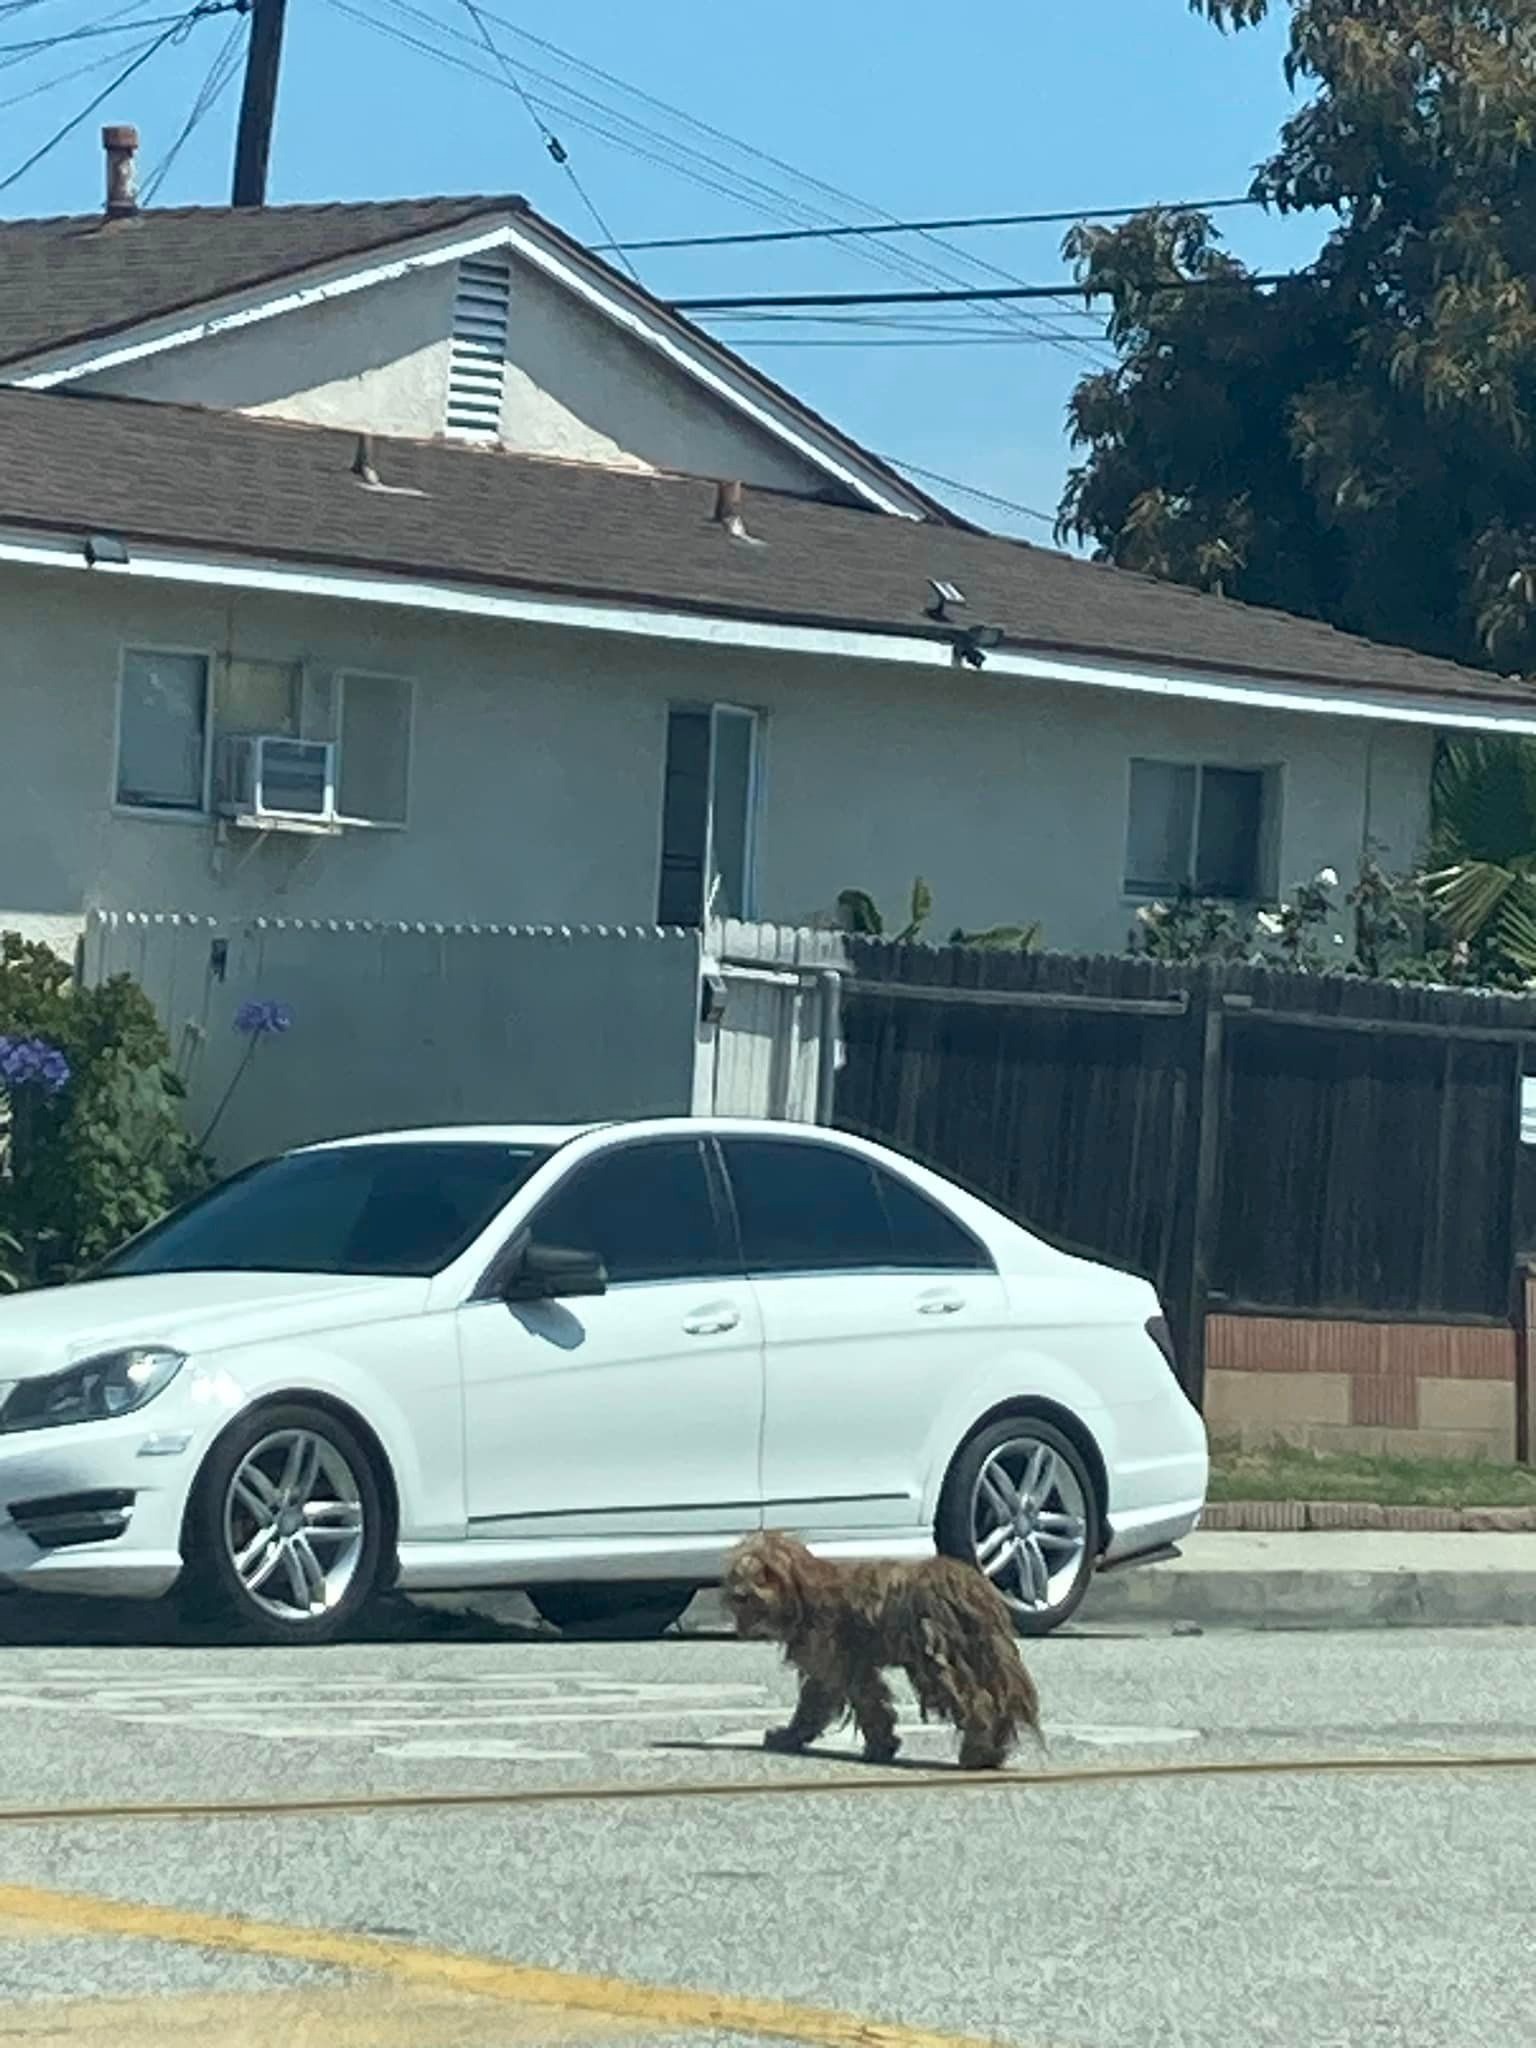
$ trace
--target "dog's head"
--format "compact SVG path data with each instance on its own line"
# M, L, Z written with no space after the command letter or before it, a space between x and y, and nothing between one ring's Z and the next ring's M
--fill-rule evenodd
M803 1544L779 1532L767 1531L747 1537L735 1549L727 1562L722 1591L739 1635L785 1642L801 1631L808 1609L812 1556Z

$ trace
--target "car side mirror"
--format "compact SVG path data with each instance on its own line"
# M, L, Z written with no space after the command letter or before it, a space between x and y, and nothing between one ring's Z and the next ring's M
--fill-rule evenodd
M589 1251L556 1246L530 1239L507 1273L501 1292L508 1302L534 1302L603 1295L607 1288L607 1275L602 1260Z

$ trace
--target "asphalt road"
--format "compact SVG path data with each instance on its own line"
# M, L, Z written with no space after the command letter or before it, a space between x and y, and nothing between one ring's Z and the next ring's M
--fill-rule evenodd
M1068 1635L1028 1649L1044 1698L1050 1750L1017 1762L1060 1781L944 1782L954 1748L945 1730L912 1728L903 1770L864 1770L846 1734L804 1760L765 1756L756 1740L790 1693L771 1650L719 1640L563 1644L439 1621L330 1651L284 1652L61 1640L0 1648L0 2039L84 2048L263 2041L355 2048L495 2048L512 2043L800 2041L826 2048L934 2048L936 2037L987 2036L1028 2048L1471 2047L1530 2038L1536 1990L1531 1841L1536 1840L1536 1634ZM80 1814L23 1822L16 1809L241 1802L266 1810L206 1815ZM1316 1766L1362 1756L1399 1767L1355 1772ZM1200 1771L1248 1759L1280 1766L1270 1774Z

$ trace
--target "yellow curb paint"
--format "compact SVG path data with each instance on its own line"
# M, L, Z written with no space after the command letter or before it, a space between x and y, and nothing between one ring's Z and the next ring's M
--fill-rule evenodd
M537 2007L565 2015L586 2014L661 2031L701 2030L791 2041L813 2048L992 2048L975 2037L952 2035L788 2003L555 1970L373 1937L24 1886L0 1886L0 1914L38 1923L56 1934L162 1942L390 1978L413 1988L462 1995L516 2007Z
M248 1990L118 1997L9 2000L0 2025L0 2039L29 2048L194 2048L249 2048L254 2036L282 2043L284 2048L419 2048L451 2042L454 2048L590 2048L635 2036L622 2022L592 2015L556 2015L541 2007L523 2010L461 1994L421 1992L394 1986L387 1997L372 1985L340 1989Z

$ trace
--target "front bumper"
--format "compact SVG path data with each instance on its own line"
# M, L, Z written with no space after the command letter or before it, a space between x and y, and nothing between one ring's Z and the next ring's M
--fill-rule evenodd
M181 1569L180 1535L187 1497L202 1455L198 1432L157 1404L136 1416L0 1437L0 1583L28 1591L153 1598L172 1587Z

